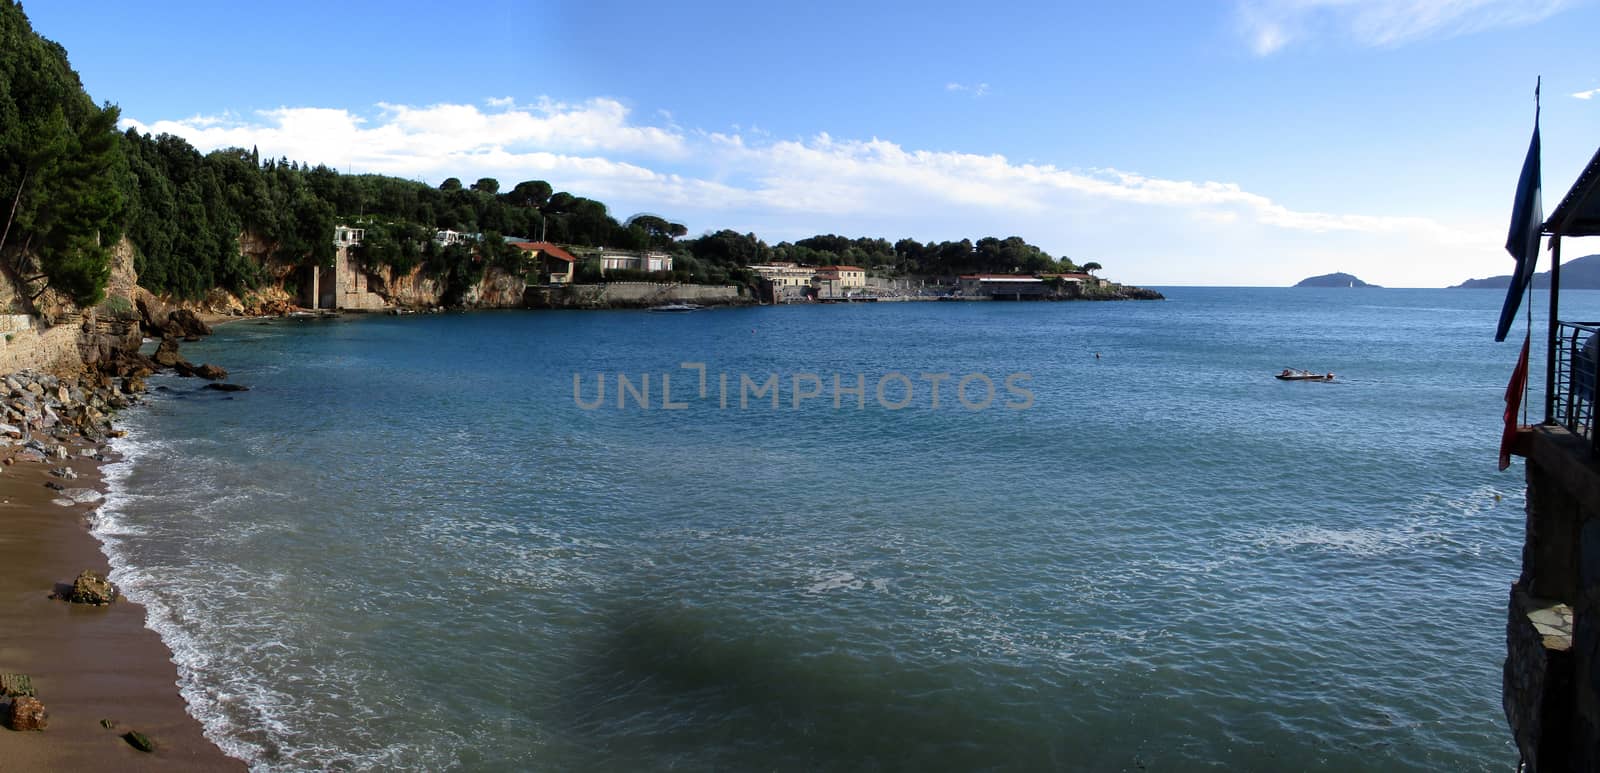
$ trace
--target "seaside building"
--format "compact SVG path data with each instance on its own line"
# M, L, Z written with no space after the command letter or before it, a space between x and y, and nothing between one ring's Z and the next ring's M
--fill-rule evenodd
M1104 288L1110 283L1106 280L1081 271L1072 273L1044 273L1036 275L1042 280L1056 280L1065 285L1076 285L1082 287L1089 287Z
M864 288L866 284L866 274L865 269L859 267L846 265L819 266L815 272L815 277L818 281L835 285L846 290Z
M1595 385L1600 382L1600 324L1564 321L1558 317L1562 237L1600 236L1600 150L1547 220L1539 223L1537 134L1519 184L1512 236L1507 245L1518 259L1517 277L1531 277L1541 235L1548 235L1551 259L1543 423L1518 427L1517 408L1527 377L1528 352L1524 350L1506 393L1507 406L1500 464L1505 470L1513 454L1526 458L1526 520L1521 572L1510 591L1502 690L1503 707L1526 771L1600 771L1600 421L1600 401ZM1514 278L1496 340L1508 333L1524 290Z
M569 284L573 282L576 258L564 249L552 243L545 242L513 241L508 243L522 252L525 261L542 282L552 284Z
M1050 293L1050 288L1041 277L1006 274L970 274L959 277L958 284L961 295L968 297L986 297L1019 299L1025 297L1042 297Z
M336 250L333 265L309 266L300 269L304 278L300 283L300 304L312 309L380 310L387 307L384 297L372 291L367 272L359 265L358 254L352 254L352 249L360 246L364 237L364 229L336 223L334 230L333 241Z
M746 266L759 277L772 283L775 288L786 288L791 287L808 288L817 271L814 267L799 266L794 263L785 262Z

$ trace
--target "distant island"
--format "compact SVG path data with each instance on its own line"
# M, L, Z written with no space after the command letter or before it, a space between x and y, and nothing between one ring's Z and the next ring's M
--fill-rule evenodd
M1352 275L1339 272L1306 278L1297 283L1294 287L1316 287L1321 288L1326 287L1349 288L1376 288L1380 286L1367 283Z
M1600 289L1600 254L1577 258L1569 261L1563 261L1561 282L1563 289ZM1509 286L1510 274L1479 279L1470 279L1449 289L1504 289ZM1543 289L1549 287L1549 271L1535 273L1533 287Z

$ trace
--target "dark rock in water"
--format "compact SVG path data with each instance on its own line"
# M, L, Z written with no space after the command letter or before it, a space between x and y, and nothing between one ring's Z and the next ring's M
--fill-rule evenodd
M196 375L196 371L193 365L185 360L180 358L172 366L175 372L181 377L192 377Z
M114 601L117 595L117 591L114 585L91 570L84 570L74 582L72 590L67 600L72 603L83 604L90 604L99 606L108 605Z
M37 698L30 696L20 696L12 700L10 707L8 725L13 731L41 731L46 728L48 716L43 705Z
M10 673L0 673L0 694L6 697L29 696L36 696L30 677L26 674Z
M249 387L238 384L222 382L207 383L204 388L217 391L238 392L249 391Z
M207 363L196 367L194 371L196 375L202 378L213 381L227 378L228 374L226 370L218 366Z
M167 324L170 312L162 302L149 293L140 293L135 301L137 309L140 315L142 328L150 335L160 335Z
M154 751L155 745L152 739L140 732L131 730L121 736L127 743L140 751L148 753Z
M152 358L156 364L165 367L171 367L177 362L183 359L179 353L178 339L171 337L164 337Z
M211 327L197 317L193 311L186 309L178 309L170 312L168 316L168 323L164 331L179 337L197 337L212 335Z

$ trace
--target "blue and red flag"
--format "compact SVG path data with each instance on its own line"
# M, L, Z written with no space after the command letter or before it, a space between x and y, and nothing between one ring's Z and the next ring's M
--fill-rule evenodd
M1543 222L1541 194L1540 143L1538 112L1538 88L1536 84L1536 119L1531 140L1518 182L1509 232L1505 247L1516 261L1516 267L1511 280L1498 324L1495 341L1504 341L1518 309L1520 302L1534 276Z

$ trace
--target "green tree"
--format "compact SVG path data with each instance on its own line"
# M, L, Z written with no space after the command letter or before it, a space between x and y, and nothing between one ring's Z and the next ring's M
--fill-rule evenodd
M538 209L544 206L549 200L553 192L550 183L540 180L524 181L517 184L507 196L509 202L512 206L524 208Z
M1081 265L1081 270L1086 273L1092 274L1097 271L1102 270L1103 267L1097 262L1091 261Z
M37 35L19 5L8 0L0 3L0 195L7 206L0 234L0 253L8 267L26 281L45 280L34 296L52 286L82 306L99 302L109 271L108 245L120 236L120 217L124 204L120 183L127 174L114 129L119 113L112 105L96 106L83 90L77 74L70 68L64 48Z

